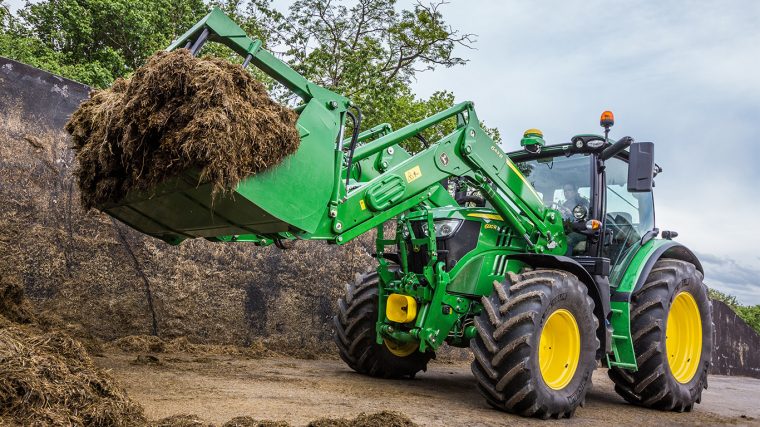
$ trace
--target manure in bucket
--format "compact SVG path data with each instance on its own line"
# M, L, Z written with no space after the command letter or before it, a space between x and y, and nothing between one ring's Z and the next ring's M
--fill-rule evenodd
M166 180L192 168L200 171L200 183L213 183L213 194L231 190L244 178L275 165L297 150L300 142L296 126L297 114L270 98L264 86L239 65L217 58L195 58L186 48L170 52L158 52L128 79L118 79L109 89L91 92L89 99L82 103L66 125L66 130L71 134L78 164L76 172L83 206L89 208L119 201L132 190L147 191Z

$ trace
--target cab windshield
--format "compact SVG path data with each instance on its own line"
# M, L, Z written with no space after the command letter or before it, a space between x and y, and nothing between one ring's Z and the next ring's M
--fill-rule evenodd
M561 156L535 159L517 163L518 168L538 193L546 207L559 211L565 221L566 227L568 249L566 255L569 256L586 254L587 245L587 236L571 230L569 223L575 220L574 211L582 220L587 217L590 207L591 175L591 161L589 155L577 155L569 157Z
M565 219L571 219L574 207L581 205L588 211L590 198L591 166L589 155L581 155L569 157L562 156L524 161L517 164L518 168L541 197L545 206L560 211Z

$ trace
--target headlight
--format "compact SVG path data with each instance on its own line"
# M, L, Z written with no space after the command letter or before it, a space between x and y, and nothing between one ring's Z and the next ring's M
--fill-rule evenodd
M580 205L578 205L574 207L572 212L575 219L580 220L584 219L587 216L588 212L587 208L585 206L578 204Z
M437 238L445 238L455 233L463 221L459 219L445 219L443 220L438 220L434 221L435 234Z

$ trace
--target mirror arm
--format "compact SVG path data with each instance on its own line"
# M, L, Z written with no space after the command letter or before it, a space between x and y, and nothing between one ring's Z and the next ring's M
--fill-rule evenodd
M604 149L600 155L600 160L606 161L627 148L634 142L633 138L625 136L610 146Z

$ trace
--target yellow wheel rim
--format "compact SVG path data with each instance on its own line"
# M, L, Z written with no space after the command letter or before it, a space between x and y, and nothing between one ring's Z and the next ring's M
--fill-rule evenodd
M578 366L580 354L580 332L574 316L567 309L560 309L553 312L547 320L541 332L538 356L540 369L543 380L551 389L559 390L565 387L572 379Z
M684 384L689 382L694 377L700 362L702 346L702 326L700 312L694 297L689 292L681 292L676 295L671 305L667 320L666 333L666 349L671 373L678 382Z
M393 342L392 340L384 339L384 343L386 347L393 355L400 357L404 357L408 356L417 351L418 347L418 343L414 342L405 343L405 344Z

